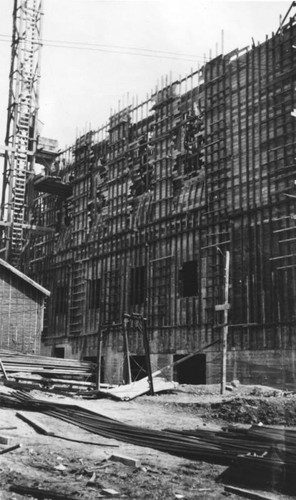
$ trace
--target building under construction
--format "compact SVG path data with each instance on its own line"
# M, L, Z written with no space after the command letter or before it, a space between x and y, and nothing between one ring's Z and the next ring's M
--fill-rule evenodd
M99 348L102 355L102 375L105 382L120 382L124 377L124 364L128 353L134 378L145 364L143 338L139 322L123 320L125 314L137 314L146 318L153 370L164 366L199 348L201 353L167 374L185 383L214 383L220 380L221 338L227 315L228 339L227 378L283 386L295 383L296 305L296 120L293 114L296 101L296 18L291 18L261 44L216 57L178 82L167 80L143 102L132 101L110 117L109 122L98 130L85 133L33 182L34 194L30 187L30 225L43 231L33 230L23 253L24 267L31 277L51 292L47 305L43 335L43 350L45 354L88 359L95 359ZM224 266L228 252L230 256L229 288Z

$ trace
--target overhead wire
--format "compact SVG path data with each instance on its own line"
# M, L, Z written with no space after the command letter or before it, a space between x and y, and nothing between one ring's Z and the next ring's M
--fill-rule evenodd
M71 44L79 45L95 47L102 47L115 49L134 50L155 53L162 53L172 55L182 56L189 57L201 57L194 54L181 53L172 51L159 50L131 46L113 45L97 43L83 42L72 41L62 40L58 40L44 39L43 41L47 43L51 43L68 44L73 45Z
M164 58L180 60L196 61L198 59L204 59L204 56L200 56L192 54L180 53L172 51L159 50L143 48L122 46L120 45L112 45L95 43L74 41L69 41L46 39L42 39L40 44L47 47L66 48L82 50L87 50L112 53L118 53L128 55L134 55L157 58ZM11 35L0 34L0 41L7 42L11 40ZM40 43L33 40L33 43L39 44ZM30 41L30 38L25 40Z

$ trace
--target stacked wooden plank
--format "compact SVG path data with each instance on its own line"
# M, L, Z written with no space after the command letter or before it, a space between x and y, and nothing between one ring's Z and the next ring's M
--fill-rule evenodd
M62 386L69 389L85 387L94 387L94 383L88 381L94 376L95 368L95 364L88 362L82 362L78 360L43 356L30 354L24 354L8 350L0 350L0 358L3 367L2 374L6 373L7 378L10 382L15 381L19 383L34 383L42 387Z

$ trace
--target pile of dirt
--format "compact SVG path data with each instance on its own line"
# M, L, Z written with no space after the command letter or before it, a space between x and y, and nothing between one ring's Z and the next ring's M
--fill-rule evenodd
M147 396L138 400L139 404L154 406L159 406L163 408L170 409L175 415L184 413L194 415L204 422L210 422L213 424L222 424L224 421L245 424L257 424L261 422L265 425L281 425L296 426L296 394L265 386L245 386L241 385L232 391L228 391L223 395L220 394L220 387L218 384L210 386L179 386L177 391L173 394L166 394L158 395L153 397Z
M247 398L237 397L230 400L211 404L211 417L233 422L248 424L261 423L265 425L281 425L296 426L296 396L283 398L276 397L262 398Z

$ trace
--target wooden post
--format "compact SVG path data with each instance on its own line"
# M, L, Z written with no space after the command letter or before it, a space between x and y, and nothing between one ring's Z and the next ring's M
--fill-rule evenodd
M128 324L130 320L130 316L127 314L123 314L123 325L124 345L124 349L126 357L126 367L124 371L125 373L126 378L125 382L126 384L130 384L132 380L131 374L130 357L129 349L128 334Z
M8 377L6 371L4 367L1 358L0 361L0 367L6 381L7 379L8 381Z
M229 279L230 257L230 252L226 250L225 274L225 298L224 321L223 331L222 350L222 362L221 385L221 394L224 394L226 385L227 367L227 350L228 328L228 321L229 299Z
M142 317L143 331L143 337L145 353L147 374L149 383L150 391L150 395L154 395L153 379L152 375L151 364L150 353L150 349L148 337L147 332L147 319L143 318Z
M102 334L101 325L99 325L98 328L98 337L97 356L97 367L96 382L97 390L100 390L101 376L101 364L102 344Z
M221 355L222 353L221 374L221 394L224 394L226 385L227 367L227 349L228 327L228 321L229 299L229 280L230 258L230 252L226 250L225 267L225 284L224 288L225 292L224 291L225 299L224 304L214 306L216 311L224 311L224 318L222 338Z

